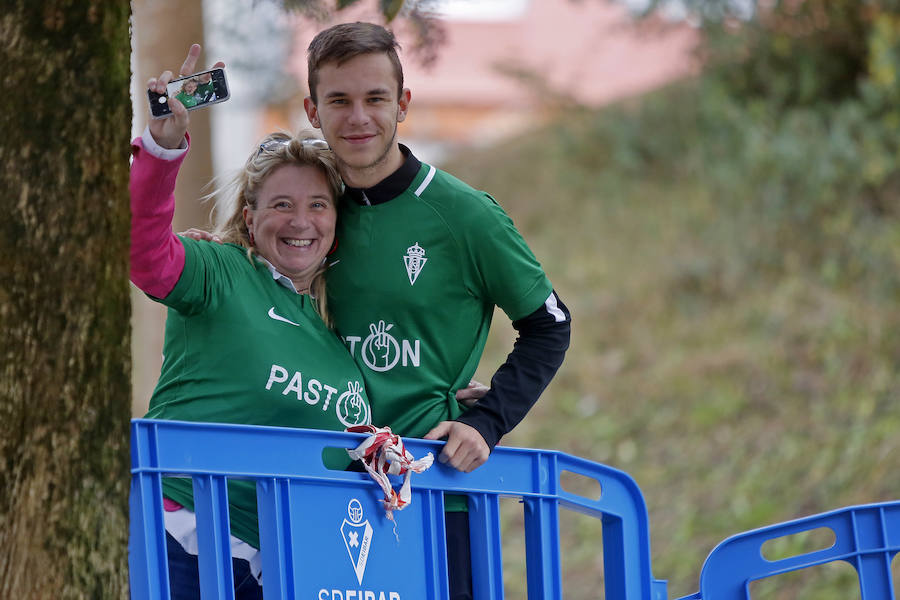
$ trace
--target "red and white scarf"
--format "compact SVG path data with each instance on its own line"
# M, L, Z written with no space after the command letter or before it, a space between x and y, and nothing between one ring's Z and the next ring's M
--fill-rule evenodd
M361 460L370 476L379 484L384 493L383 505L388 519L393 520L392 511L401 510L411 502L410 478L412 473L422 473L433 464L433 456L431 452L418 460L406 449L400 437L392 433L389 427L382 428L369 425L359 425L346 428L347 432L371 434L354 449L346 450L353 460ZM404 475L404 481L398 493L392 488L388 475Z

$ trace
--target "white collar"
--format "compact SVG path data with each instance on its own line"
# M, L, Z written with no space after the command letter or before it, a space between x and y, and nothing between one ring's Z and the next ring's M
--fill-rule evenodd
M255 254L256 258L263 262L270 272L274 280L296 293L300 293L296 288L296 287L291 279L277 270L272 263L258 254Z

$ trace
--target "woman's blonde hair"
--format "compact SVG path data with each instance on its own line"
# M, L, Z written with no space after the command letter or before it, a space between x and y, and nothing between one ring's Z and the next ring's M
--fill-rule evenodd
M196 87L200 87L199 79L195 77L191 77L193 78L186 79L183 83L180 90L181 93L187 93L187 88L192 82Z
M242 170L228 183L211 194L215 201L213 212L216 225L215 235L219 236L223 243L232 243L246 248L248 259L252 262L256 253L243 214L244 206L254 211L257 207L257 195L264 182L278 168L285 165L312 166L320 169L325 176L336 207L343 188L333 152L328 147L327 143L310 132L302 132L295 136L282 132L276 132L266 136L248 158ZM327 267L327 261L320 266L310 282L310 294L316 308L326 325L331 326L331 320L328 312L324 273Z

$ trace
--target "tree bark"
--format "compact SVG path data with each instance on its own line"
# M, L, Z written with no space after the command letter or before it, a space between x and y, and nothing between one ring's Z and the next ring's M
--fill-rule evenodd
M2 338L0 400L0 598L127 598L127 552L129 468L130 354L128 271L128 168L131 109L129 94L129 3L116 0L87 0L80 2L8 0L0 14L0 69L3 99L0 112L0 182L4 208L0 228L0 331Z

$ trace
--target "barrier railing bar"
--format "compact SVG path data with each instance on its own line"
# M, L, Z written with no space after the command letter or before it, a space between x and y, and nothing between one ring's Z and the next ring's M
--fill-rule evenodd
M473 593L476 597L503 600L504 596L499 496L495 494L470 494L468 500L472 564L479 566L472 569Z
M234 587L230 541L230 527L226 483L226 478L222 476L194 476L193 487L198 540L198 564L202 598L213 600L234 600Z
M133 600L170 600L170 594L168 586L168 566L166 561L158 561L157 557L166 555L166 544L161 485L161 476L154 474L140 474L133 475L130 490L130 514L129 555L131 564L130 573L130 586Z
M275 598L294 598L293 563L291 559L290 524L290 513L287 509L289 502L289 486L287 481L274 478L267 478L257 481L257 498L260 536L261 546L267 549L262 553L263 589L265 596Z
M170 600L168 565L166 561L159 561L157 557L166 556L166 543L161 482L161 475L153 473L137 473L133 472L130 493L129 560L138 566L130 568L130 586L133 598L137 600ZM131 449L132 465L139 464L158 465L156 428L144 428L132 426L132 438Z
M525 498L523 502L525 517L524 521L526 545L527 590L529 600L540 600L548 598L562 598L561 566L559 560L559 533L558 502L554 499L543 499Z
M425 546L426 558L425 563L432 568L425 574L428 588L426 597L438 600L448 600L448 576L447 572L446 527L444 515L444 503L443 494L438 491L428 491L423 493L421 499L429 505L429 510L424 511L423 517L426 521L424 525L425 531L430 532L426 537L431 541Z

